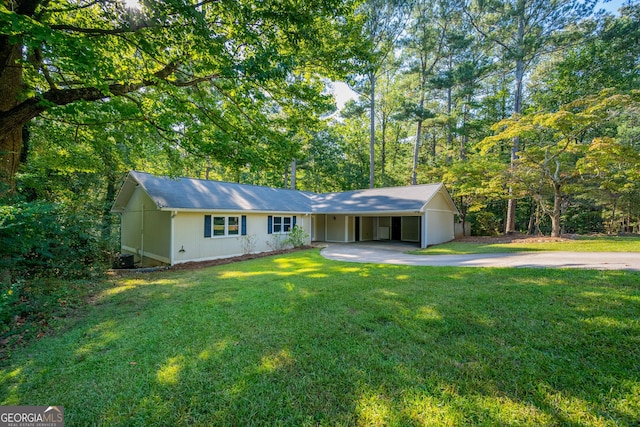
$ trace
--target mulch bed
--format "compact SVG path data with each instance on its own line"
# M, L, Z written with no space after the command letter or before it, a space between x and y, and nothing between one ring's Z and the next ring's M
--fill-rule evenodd
M285 254L316 247L322 247L325 245L317 245L313 244L296 248L287 249L251 254L247 254L234 257L217 259L205 261L180 263L170 267L166 266L146 267L123 269L110 269L107 275L122 275L144 273L151 273L161 271L179 271L192 270L214 266L229 264L248 260L257 259L270 256Z

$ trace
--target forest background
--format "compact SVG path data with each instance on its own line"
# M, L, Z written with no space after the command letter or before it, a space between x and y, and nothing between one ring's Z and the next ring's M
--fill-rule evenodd
M110 208L126 171L133 169L161 175L194 177L324 192L444 181L460 212L460 218L477 235L519 232L538 234L639 232L640 215L640 2L626 0L616 13L604 12L596 1L534 0L398 0L212 1L165 0L161 2L4 0L0 8L0 265L3 301L8 304L17 281L39 276L85 277L119 249L119 223ZM337 110L330 82L344 81L359 95Z

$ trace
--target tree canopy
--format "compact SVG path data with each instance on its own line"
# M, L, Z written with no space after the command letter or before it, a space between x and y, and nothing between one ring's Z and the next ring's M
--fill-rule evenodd
M234 152L233 145L246 145L249 138L272 140L275 134L287 134L307 113L319 114L328 108L319 78L341 76L358 62L361 52L353 35L358 29L351 2L342 0L293 2L213 1L179 1L141 2L134 8L122 1L79 1L4 0L0 8L0 148L2 154L0 173L4 182L12 186L20 161L23 127L33 119L46 113L51 115L70 114L76 121L83 110L99 108L85 103L98 102L101 108L119 115L121 120L142 120L169 139L171 133L186 136L186 149L198 144L197 138L218 141L221 148L197 147L203 151ZM250 153L237 154L237 162L244 162ZM93 114L84 114L90 122Z

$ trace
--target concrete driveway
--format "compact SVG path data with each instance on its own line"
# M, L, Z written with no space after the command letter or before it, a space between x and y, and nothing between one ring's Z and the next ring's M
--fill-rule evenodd
M528 252L493 254L454 255L411 255L403 252L417 249L416 245L392 242L360 242L348 244L330 244L325 248L321 250L321 254L328 259L351 262L424 266L488 267L569 268L577 268L607 270L623 270L640 271L640 252L596 252L592 253L580 252Z

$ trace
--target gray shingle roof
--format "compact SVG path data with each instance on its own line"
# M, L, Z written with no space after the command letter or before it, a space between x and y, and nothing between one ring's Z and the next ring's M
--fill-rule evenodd
M313 212L320 213L370 213L394 211L420 211L429 200L442 188L442 184L428 184L411 186L368 189L334 193L320 194L311 196L314 204Z
M159 177L143 172L131 171L121 189L114 204L113 211L123 211L136 186L140 185L160 209L182 209L208 211L218 210L272 212L311 213L369 213L400 212L419 212L436 193L444 188L442 184L433 184L360 190L335 193L318 194L292 190L216 181L185 178L172 179L167 177Z
M291 190L241 184L216 181L185 178L173 179L166 177L157 177L147 173L132 171L128 175L142 186L159 208L203 210L263 211L307 213L311 213L311 204L307 193ZM120 200L120 193L114 206L116 210L123 208L128 200Z

